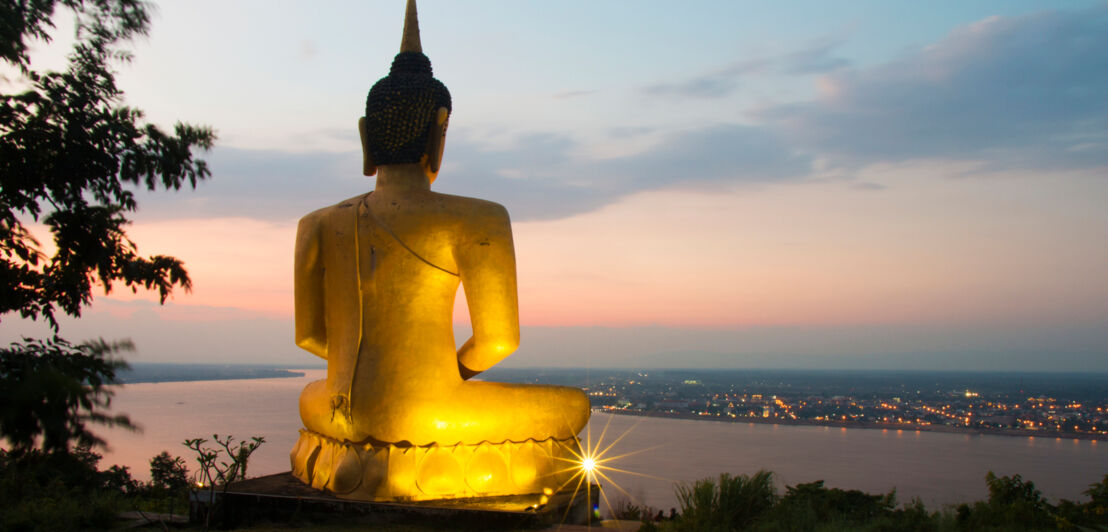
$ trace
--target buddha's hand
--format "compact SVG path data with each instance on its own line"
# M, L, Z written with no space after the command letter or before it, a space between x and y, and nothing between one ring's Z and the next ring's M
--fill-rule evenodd
M458 364L459 372L463 380L468 380L473 377L480 374L482 372L472 370L468 368L463 364L459 360Z

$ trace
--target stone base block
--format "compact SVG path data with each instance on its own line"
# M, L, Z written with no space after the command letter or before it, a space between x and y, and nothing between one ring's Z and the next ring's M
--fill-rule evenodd
M532 494L551 494L560 490L579 470L580 441L572 439L470 444L413 446L373 443L355 444L339 441L302 429L297 443L290 454L293 475L306 484L344 499L394 502Z

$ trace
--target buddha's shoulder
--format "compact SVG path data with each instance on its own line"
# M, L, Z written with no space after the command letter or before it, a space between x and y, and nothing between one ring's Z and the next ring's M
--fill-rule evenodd
M344 200L332 205L318 209L309 213L301 218L301 224L310 223L320 223L327 219L347 215L355 215L357 205L365 198L364 194Z
M437 204L443 209L444 213L456 216L463 219L471 218L484 219L508 219L508 211L504 206L496 202L475 198L447 194L433 193Z

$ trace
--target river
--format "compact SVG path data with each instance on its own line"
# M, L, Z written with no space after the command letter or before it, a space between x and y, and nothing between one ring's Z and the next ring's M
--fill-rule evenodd
M824 479L829 486L880 493L895 489L901 502L918 496L929 508L987 497L984 476L990 470L1003 475L1019 474L1035 483L1049 499L1085 500L1082 492L1108 474L1108 443L1089 440L800 426L793 426L624 416L595 413L582 437L602 449L619 440L602 458L613 458L602 465L627 472L607 471L612 482L601 480L605 495L614 502L619 496L658 508L676 507L673 484L727 473L748 474L764 468L775 473L779 487ZM254 476L289 470L288 454L300 428L297 406L299 393L306 383L323 377L325 370L307 370L302 378L128 384L119 390L113 402L113 411L127 414L144 429L141 433L99 428L111 446L100 465L127 465L137 478L149 478L149 459L163 450L184 457L192 470L196 463L181 442L187 438L232 434L240 439L261 435L266 441L250 461L249 475Z

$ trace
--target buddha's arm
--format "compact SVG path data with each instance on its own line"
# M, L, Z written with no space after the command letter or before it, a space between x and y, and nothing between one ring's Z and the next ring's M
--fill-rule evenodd
M459 370L464 378L468 378L486 370L514 352L519 345L519 331L515 257L510 222L506 210L498 205L491 205L489 216L480 218L479 224L467 231L468 236L459 244L455 254L471 317L473 335L458 351Z
M322 358L327 358L326 348L327 344L325 322L323 275L321 260L318 216L314 213L301 219L298 226L296 242L294 271L295 341L298 346Z

